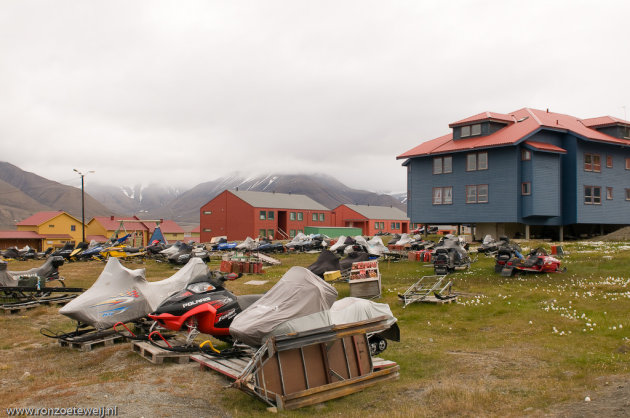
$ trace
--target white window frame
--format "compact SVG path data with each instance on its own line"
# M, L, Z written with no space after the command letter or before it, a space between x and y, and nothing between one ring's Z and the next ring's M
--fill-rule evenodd
M601 193L601 186L597 186L585 185L584 188L584 204L589 205L601 205L602 196ZM597 189L599 192L599 196L595 196L595 192ZM587 195L587 191L590 193Z

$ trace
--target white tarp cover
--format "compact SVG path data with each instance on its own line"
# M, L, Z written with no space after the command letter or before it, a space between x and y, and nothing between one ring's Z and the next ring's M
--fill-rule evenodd
M181 269L171 277L157 282L148 282L145 277L145 269L133 270L123 267L116 257L111 257L106 264L105 268L92 287L75 299L60 309L60 313L80 322L89 324L98 329L108 328L119 322L128 322L141 318L154 311L160 303L170 295L184 288L191 280L200 276L206 276L208 271L207 265L200 258L193 258Z
M411 243L412 240L411 239L406 233L402 233L404 234L401 234L401 238L394 244L396 245L400 245L402 246Z
M282 278L262 297L258 301L236 316L230 327L230 333L236 340L252 346L258 346L262 344L269 333L278 325L290 319L328 310L337 298L337 290L304 267L294 266L286 272Z
M167 258L175 254L180 251L182 242L177 241L177 242L168 248L165 249L159 252L161 254L167 257Z
M279 325L271 332L269 336L285 335L290 333L301 332L333 325L338 325L358 322L383 316L388 318L387 327L391 327L397 320L393 315L388 304L375 302L359 298L350 297L346 297L335 302L328 311L324 311L289 320Z
M344 235L341 235L338 239L335 244L330 247L330 251L335 252L336 252L339 247L343 245L344 245L346 238Z
M379 256L383 254L384 253L388 253L389 249L384 245L380 236L374 236L373 238L368 241L367 242L368 253L373 255L377 255Z
M250 237L247 237L242 243L238 244L235 248L239 250L253 250L258 247L258 243L254 242L256 241Z

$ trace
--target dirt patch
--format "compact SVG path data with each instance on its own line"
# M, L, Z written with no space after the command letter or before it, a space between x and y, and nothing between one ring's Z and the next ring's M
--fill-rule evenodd
M590 240L599 241L630 241L630 227L624 227L609 234L604 235L593 238Z
M585 390L579 401L567 402L551 407L546 414L532 413L531 416L578 417L618 417L630 415L630 376L605 376L597 379L597 388L593 390ZM585 401L586 397L590 397L590 401Z

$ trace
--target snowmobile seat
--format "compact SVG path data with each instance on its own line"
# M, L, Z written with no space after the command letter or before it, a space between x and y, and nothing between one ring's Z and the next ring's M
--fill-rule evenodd
M242 311L246 309L260 299L263 295L264 294L258 294L254 295L245 295L237 296L237 302Z

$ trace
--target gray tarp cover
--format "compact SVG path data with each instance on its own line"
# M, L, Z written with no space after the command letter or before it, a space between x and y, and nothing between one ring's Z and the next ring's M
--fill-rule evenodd
M393 315L388 304L380 303L358 298L350 297L346 297L335 302L328 311L324 311L301 317L292 319L277 326L269 335L283 335L296 332L301 332L333 325L338 325L357 322L384 316L388 318L387 327L391 327L397 320Z
M236 249L243 250L252 250L258 247L258 243L250 237L247 237L244 241L236 246Z
M207 266L200 258L191 258L187 264L171 277L157 282L148 282L145 277L145 269L130 270L121 265L117 258L111 257L107 263L103 271L91 288L60 309L60 313L80 322L89 324L98 329L108 328L119 322L127 322L141 318L154 311L161 302L171 294L184 288L191 280L200 276L206 276L208 272Z
M330 285L304 267L294 266L286 272L282 278L262 297L258 301L236 316L230 327L230 333L236 340L252 346L259 346L264 342L265 338L274 328L290 319L328 310L337 298L337 291Z
M19 277L22 276L36 275L41 278L45 278L49 276L54 270L53 264L54 260L54 257L50 257L39 267L34 268L24 271L9 271L0 269L0 286L7 287L13 287L18 286Z

